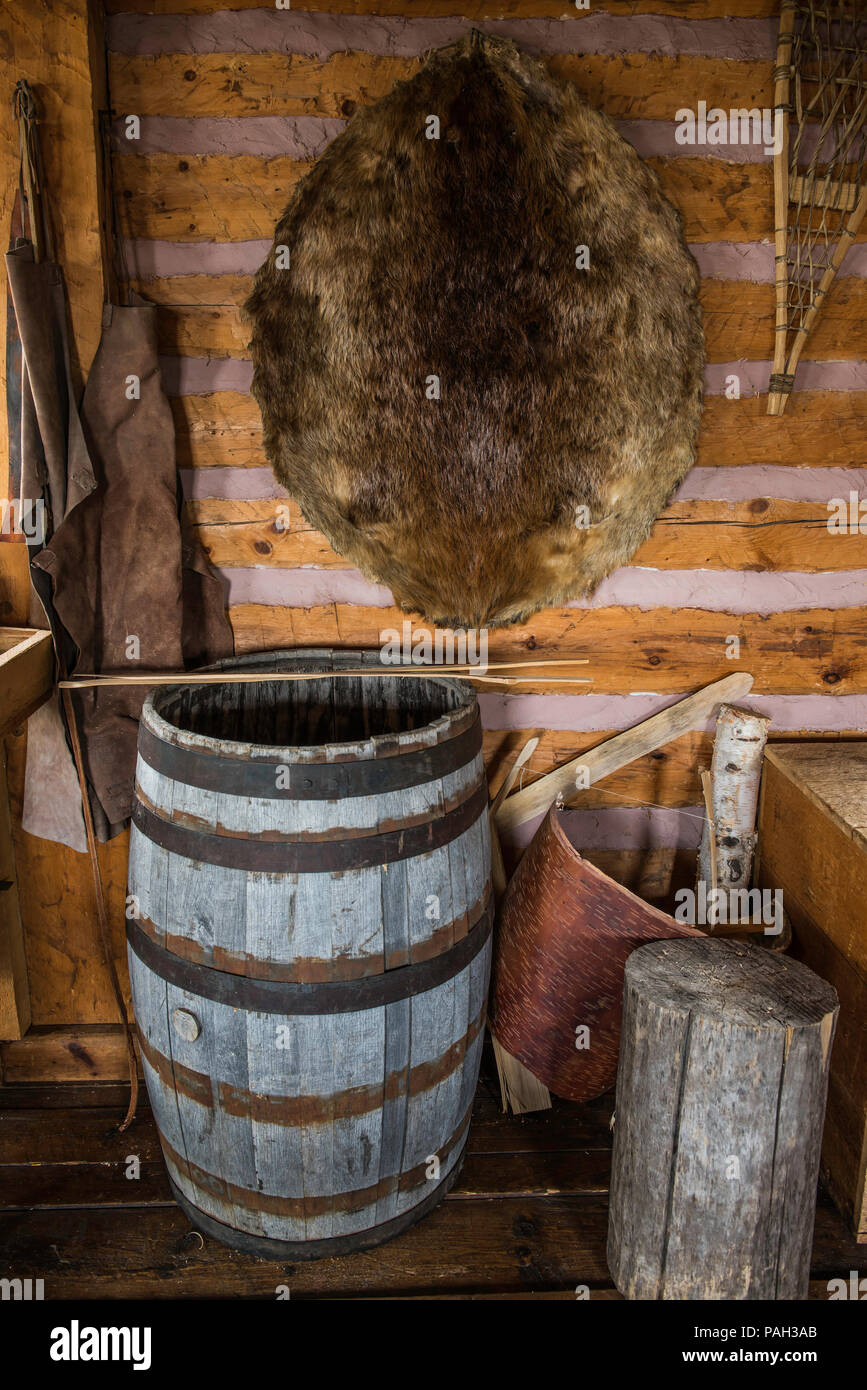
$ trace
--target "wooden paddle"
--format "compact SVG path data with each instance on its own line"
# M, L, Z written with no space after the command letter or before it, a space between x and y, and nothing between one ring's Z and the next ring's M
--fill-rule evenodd
M588 786L602 780L638 758L648 754L681 735L703 726L714 714L721 703L735 702L747 695L753 684L753 676L745 672L736 672L707 686L630 729L615 736L542 777L503 802L496 815L499 832L512 831L546 812L557 797L562 795L567 805L576 798L576 774L581 771Z

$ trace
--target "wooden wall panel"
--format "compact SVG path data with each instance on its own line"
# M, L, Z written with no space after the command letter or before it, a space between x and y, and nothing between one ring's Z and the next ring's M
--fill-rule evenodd
M672 502L659 518L649 538L637 551L631 564L655 569L772 570L814 572L867 569L867 528L839 534L828 531L829 510L820 504L756 498L743 502L703 501ZM351 562L333 551L325 537L302 520L286 529L283 503L278 500L202 499L187 503L187 513L214 564L220 568L257 567L288 568L310 566L338 569L351 568Z
M570 9L569 0L304 0L303 9L315 13L404 16L410 14L417 17L459 16L468 19L526 18L531 17L561 19ZM687 12L696 19L743 16L762 17L776 14L778 0L607 0L604 9L614 14L626 15L651 13L678 16ZM106 0L106 12L112 14L207 14L226 9L240 11L260 8L263 0Z
M755 396L732 400L719 396L707 397L703 409L696 462L699 467L794 466L849 468L862 466L867 458L867 391L800 391L794 394L783 417L768 417L765 397ZM191 394L172 398L179 466L183 468L260 467L266 462L262 448L260 415L254 399L246 392L218 391L207 394Z
M270 241L278 218L296 185L308 170L311 162L286 156L174 153L133 154L123 151L115 158L116 184L124 231L131 237L158 238L170 241L242 241L264 238ZM677 158L650 158L666 194L682 214L685 233L689 242L755 242L771 232L772 182L770 164L736 164L684 156ZM858 240L867 237L862 227Z
M190 53L134 56L111 54L109 73L114 108L120 112L134 112L140 116L225 117L284 115L350 116L358 104L371 104L420 70L422 58L403 58L352 51L337 53L325 59L280 53ZM555 76L573 82L586 100L614 119L671 119L674 108L692 106L698 91L709 107L750 108L761 106L772 77L772 61L734 63L725 58L668 56L651 53L633 54L627 66L619 56L573 53L550 56L545 62Z

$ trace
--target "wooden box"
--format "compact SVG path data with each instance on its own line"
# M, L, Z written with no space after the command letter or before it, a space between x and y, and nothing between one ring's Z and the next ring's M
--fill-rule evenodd
M840 1002L840 1015L833 1049L822 1157L822 1178L860 1241L867 1242L867 897L867 742L842 742L775 744L766 752L759 815L757 881L762 888L782 888L784 906L793 924L793 953L836 987Z

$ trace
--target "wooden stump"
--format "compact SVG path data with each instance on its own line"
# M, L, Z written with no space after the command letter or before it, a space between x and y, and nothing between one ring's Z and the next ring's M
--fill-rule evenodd
M618 1069L608 1241L608 1264L618 1289L630 1299L801 1299L807 1296L818 1169L831 1046L838 1009L836 990L800 963L740 941L695 939L656 942L634 951L626 965L621 1050Z

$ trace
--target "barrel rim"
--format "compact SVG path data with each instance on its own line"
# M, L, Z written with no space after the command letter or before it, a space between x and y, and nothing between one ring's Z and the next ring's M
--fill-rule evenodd
M360 762L399 756L428 748L455 738L469 728L477 717L478 705L477 693L470 683L457 677L430 675L429 684L457 694L461 700L455 708L412 730L374 735L362 740L294 745L260 744L221 739L178 728L161 714L158 707L180 696L187 686L162 686L148 692L141 712L141 724L161 741L184 749L240 761L294 764ZM370 666L387 678L390 670L380 661L378 652L352 648L296 648L244 654L238 657L227 658L202 669L206 672L232 671L247 668L278 669L302 662L309 666L319 662L331 662L331 670L345 666Z
M149 725L143 725L138 735L137 791L141 764L168 781L211 791L268 800L315 801L387 795L440 781L461 771L477 757L483 745L480 713L477 708L474 720L462 733L417 750L404 749L402 757L383 757L349 761L294 763L277 756L271 759L224 757L221 748L204 753L192 747L167 742L155 735Z

